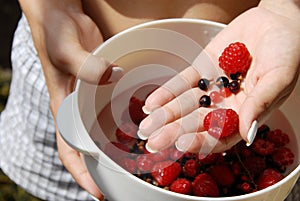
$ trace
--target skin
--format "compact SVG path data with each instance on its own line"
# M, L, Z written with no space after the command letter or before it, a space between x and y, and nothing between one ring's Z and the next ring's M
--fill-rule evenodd
M242 41L246 43L254 59L249 73L254 74L246 78L246 89L241 97L237 97L229 102L239 112L241 135L244 139L252 119L260 119L258 117L278 106L287 96L291 92L298 75L299 53L299 9L292 0L262 0L260 9L254 9L245 13L232 22L230 21L251 7L256 6L258 1L221 0L207 1L189 1L182 6L182 1L161 0L159 4L155 0L140 1L86 0L82 1L76 0L33 0L29 1L19 0L23 11L28 19L32 33L34 42L41 61L50 97L50 107L55 119L58 108L62 101L73 89L74 79L79 78L94 83L105 83L110 74L111 65L102 58L92 56L90 52L108 38L124 29L143 22L161 18L178 17L201 18L231 24L223 31L206 47L205 51L215 60L223 48L231 41ZM103 198L101 192L92 180L86 168L83 163L79 153L68 146L57 132L57 141L59 156L62 162L80 186L99 199ZM191 91L196 81L201 77L200 73L187 76L192 71L196 71L201 58L195 61L194 65L179 75L189 77L189 87L180 87L171 93L179 96L184 91ZM173 101L174 96L157 98L163 89L155 91L147 100L146 106L151 112L159 105L163 108ZM158 150L166 146L165 139L169 139L162 137L161 143L156 146L154 144L156 138L149 138L149 147ZM193 142L195 151L201 147L203 139L197 138ZM171 117L166 122L170 125L183 117L179 115ZM284 73L285 76L280 76L280 84L274 81L270 85L270 77L278 77ZM236 143L241 137L236 135L232 142ZM220 151L224 146L229 143L219 143ZM174 143L179 136L170 136ZM271 91L266 97L264 90ZM157 128L165 125L151 125ZM187 118L191 112L186 110ZM151 133L143 132L148 137ZM184 136L185 131L179 135ZM270 54L270 49L275 51ZM197 127L202 127L200 122ZM256 108L253 112L250 108ZM209 111L203 110L203 114ZM173 107L171 114L175 111ZM254 34L252 30L256 30Z

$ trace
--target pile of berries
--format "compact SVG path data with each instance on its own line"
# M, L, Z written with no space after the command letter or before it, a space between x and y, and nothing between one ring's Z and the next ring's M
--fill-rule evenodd
M138 127L138 123L144 116L141 112L143 103L144 102L132 97L131 104L136 104L130 109L130 113L140 114L141 116L135 115L132 122L125 122L117 128L115 134L117 140L106 145L105 153L122 167L129 172L141 179L156 186L175 192L183 194L205 197L224 197L241 195L257 191L265 188L276 183L284 178L284 173L287 167L293 164L295 157L293 153L287 146L290 141L288 134L279 129L272 130L266 125L261 126L258 130L257 136L251 146L246 146L245 142L241 142L225 152L221 153L210 153L207 157L197 153L181 152L174 147L169 148L156 153L150 153L146 150L145 145L147 141L139 139L136 134Z
M205 197L221 197L236 196L258 191L274 184L283 179L286 168L294 162L295 155L287 146L290 140L288 135L279 129L272 130L265 124L258 129L256 138L251 146L246 146L245 142L241 142L237 144L230 149L222 153L211 153L205 156L198 153L180 152L174 147L169 148L156 153L150 153L145 149L146 140L138 139L137 134L138 124L147 116L142 112L143 101L132 96L128 109L132 121L126 121L118 127L115 133L116 141L107 144L104 151L109 157L115 161L126 170L143 180L154 185L177 193ZM207 95L202 96L199 101L200 107L210 107L213 102L216 105L232 94L237 94L240 90L240 85L250 66L252 59L249 52L244 44L237 42L229 45L223 52L219 59L219 65L227 76L222 76L213 81L218 87L219 91L212 91ZM207 114L204 119L203 125L209 134L217 138L222 138L238 132L239 120L238 114L233 109L217 108ZM212 81L202 78L198 84L200 89L209 92Z
M207 94L210 89L209 95L204 95L200 98L199 103L200 107L210 107L212 104L216 106L232 94L237 94L240 90L240 85L250 66L252 58L248 50L244 44L239 42L235 42L226 47L219 58L219 66L229 78L224 75L217 78L214 83L219 90L210 90L212 82L205 78L200 79L198 83L198 87L202 90L207 92ZM209 134L218 139L226 137L238 132L239 122L239 118L237 114L234 110L230 109L222 109L218 108L207 114L204 120L203 124L208 133Z

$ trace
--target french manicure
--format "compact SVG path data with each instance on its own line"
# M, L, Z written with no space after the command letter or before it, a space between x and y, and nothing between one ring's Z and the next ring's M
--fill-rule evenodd
M151 153L156 153L159 151L152 149L149 145L149 143L146 143L145 146L146 150L150 152Z
M143 135L141 131L139 129L137 132L138 137L142 140L146 140L149 138L147 136Z
M143 112L148 115L148 113L149 115L151 111L146 108L148 107L144 106L143 105L142 110Z
M258 127L258 123L257 120L254 120L252 123L247 135L247 141L248 141L246 145L249 146L252 144L256 136L257 131Z
M119 81L124 74L124 69L120 67L116 66L112 67L112 72L110 78L109 77L108 82L115 82Z

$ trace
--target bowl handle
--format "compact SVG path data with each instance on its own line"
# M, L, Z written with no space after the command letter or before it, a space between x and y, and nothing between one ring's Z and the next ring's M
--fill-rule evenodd
M91 139L82 122L79 114L77 98L77 92L73 92L67 96L60 106L56 117L56 121L58 128L60 134L65 141L69 145L76 150L84 154L93 155L98 155L99 151L98 147L95 144Z

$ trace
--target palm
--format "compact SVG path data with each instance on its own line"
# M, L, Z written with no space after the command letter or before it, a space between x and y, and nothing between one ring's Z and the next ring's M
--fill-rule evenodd
M300 46L299 31L299 26L290 19L277 15L261 8L257 8L247 11L232 22L211 41L205 49L205 53L208 54L215 64L224 48L230 43L240 41L246 44L253 58L251 66L244 81L244 87L236 96L232 96L225 101L225 106L235 109L239 113L240 119L240 134L245 139L250 126L253 120L260 120L275 107L277 107L291 92L297 78ZM167 125L161 130L150 137L148 141L151 148L158 150L168 146L178 138L190 147L184 147L193 151L198 150L205 145L203 135L198 135L204 130L201 130L202 125L192 126L188 129L178 129L178 119L183 122L194 122L192 124L202 124L202 120L197 122L193 121L193 113L204 114L209 110L193 108L195 111L188 111L187 107L178 107L182 110L187 110L178 116L173 114L179 114L176 108L170 99L172 99L171 94L176 94L179 98L183 94L194 89L183 87L176 92L170 93L162 89L157 90L147 99L146 104L147 108L151 108L150 103L154 105L167 105L167 113L171 108L171 113L170 118L166 120ZM214 149L216 151L221 151L228 148L238 142L241 138L238 134L231 138L219 142ZM192 66L182 72L179 76L189 77L190 84L194 86L197 81L203 74L191 77L190 73ZM196 59L194 63L196 67L201 66L201 56L200 59ZM146 135L151 135L150 130L144 130ZM171 134L173 129L178 131L176 135ZM167 140L172 136L173 140ZM172 80L168 83L172 85ZM170 94L170 98L169 96L162 94ZM177 144L181 144L179 139ZM175 77L173 80L179 79ZM192 121L184 121L187 119ZM181 126L186 127L182 123Z

